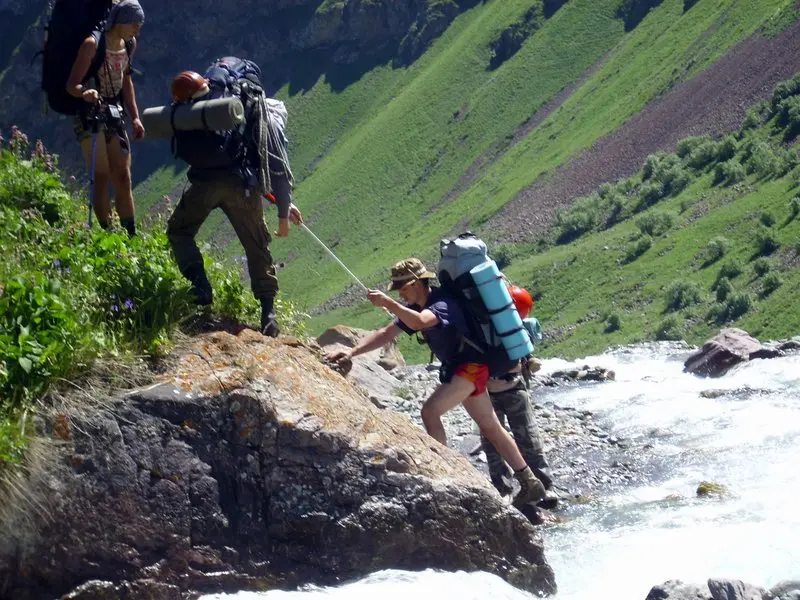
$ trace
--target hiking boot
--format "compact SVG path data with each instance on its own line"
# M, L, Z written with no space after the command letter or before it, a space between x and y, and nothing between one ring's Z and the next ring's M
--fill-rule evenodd
M536 503L546 497L546 491L542 482L537 479L530 467L526 467L522 470L514 473L520 485L521 489L515 497L513 501L513 506L518 509L530 503Z
M192 285L190 293L194 300L195 304L202 306L210 305L213 301L213 291L202 264L195 264L189 266L183 273Z
M274 311L274 298L269 297L261 299L261 331L263 335L275 338L279 335L280 331Z

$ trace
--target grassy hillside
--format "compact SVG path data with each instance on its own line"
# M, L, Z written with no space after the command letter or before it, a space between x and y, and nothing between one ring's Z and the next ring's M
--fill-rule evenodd
M542 355L573 357L599 352L610 345L651 340L683 339L699 344L724 325L737 324L758 337L775 339L800 333L800 312L797 308L796 291L800 285L800 171L796 137L800 131L800 76L777 87L772 99L751 109L741 130L718 141L703 136L680 140L675 153L650 155L639 173L627 180L605 184L593 195L578 200L570 210L559 214L551 245L538 248L519 246L496 255L509 263L504 270L511 280L530 289L538 298L535 313L545 326L546 340L540 349ZM329 313L316 319L319 328L341 321L376 326L384 319L364 306ZM403 349L418 361L428 358L408 341Z
M546 19L541 0L487 1L461 14L421 58L405 69L387 65L371 70L343 89L323 77L302 94L285 87L279 94L289 103L293 164L299 179L295 196L310 226L359 277L370 283L382 280L388 264L411 253L433 259L439 238L467 227L479 230L489 241L495 238L489 226L491 216L534 181L581 153L677 84L691 78L757 30L773 35L797 17L793 0L665 0L661 1L571 0ZM280 276L284 291L309 309L325 302L352 284L345 273L303 232L295 230L288 240L276 240L272 247L277 259L288 261ZM500 64L492 58L495 41L521 29L528 36L517 52ZM149 183L153 192L141 194L140 206L157 200L171 187L171 175L163 171ZM382 320L366 306L348 309L345 320L365 327ZM219 215L205 226L202 235L228 243L232 235ZM539 112L572 85L576 89L551 113ZM315 330L344 317L335 313L315 318ZM235 239L226 250L230 256L242 253Z

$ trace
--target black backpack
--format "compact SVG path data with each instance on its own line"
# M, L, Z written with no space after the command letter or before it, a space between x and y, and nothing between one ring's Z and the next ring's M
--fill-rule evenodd
M51 109L64 115L77 115L86 107L84 101L69 94L65 89L75 60L81 45L87 37L94 36L97 42L97 52L84 79L84 83L96 76L105 59L105 37L103 33L104 24L112 5L112 0L55 0L46 30L44 47L41 53L43 57L41 87L46 96ZM126 44L129 60L132 52L132 42Z
M174 156L184 161L194 168L211 170L238 167L244 170L256 167L259 159L253 142L254 138L252 129L256 123L258 97L265 94L260 80L261 72L257 64L251 61L234 57L225 57L216 60L209 66L203 76L209 81L210 93L188 102L202 101L230 97L236 97L240 99L244 108L245 119L234 129L219 132L206 130L175 131L172 141L172 151Z

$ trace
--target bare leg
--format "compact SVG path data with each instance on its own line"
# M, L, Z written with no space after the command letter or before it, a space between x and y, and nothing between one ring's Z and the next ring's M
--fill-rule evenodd
M464 402L464 407L478 425L485 436L493 445L515 472L527 467L526 463L513 439L501 425L491 403L488 393L485 392L479 396L470 396Z
M427 432L432 437L444 445L447 444L446 434L441 421L441 416L465 401L475 389L475 384L459 376L454 376L450 383L441 384L426 401L421 410L421 416Z
M110 169L111 181L115 194L115 204L120 220L134 217L134 203L132 191L131 164L131 157L130 152L123 149L118 136L113 135L107 145L108 159Z
M110 173L105 138L102 131L97 134L96 151L94 171L94 187L93 208L95 216L100 224L110 224L111 213L109 193ZM90 174L92 170L92 136L81 141L81 149Z

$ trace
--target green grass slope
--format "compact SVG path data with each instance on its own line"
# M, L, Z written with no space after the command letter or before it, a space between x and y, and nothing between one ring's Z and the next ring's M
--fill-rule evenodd
M774 339L796 335L800 329L796 293L800 283L800 169L796 137L800 132L800 76L777 86L772 102L759 104L750 111L741 131L718 142L702 136L681 139L674 154L661 153L648 157L641 171L626 181L604 184L592 196L578 200L569 211L560 214L552 245L541 249L519 246L501 256L511 263L503 270L512 281L534 292L538 300L534 314L543 322L547 336L538 353L548 356L577 357L599 352L612 345L645 341L682 339L699 344L721 327L734 324L761 338ZM359 322L370 328L386 320L370 305L328 312L315 320L319 329L341 322ZM409 339L402 348L412 360L426 360L428 356Z
M549 19L540 18L520 50L496 69L489 68L492 58L491 44L507 30L524 21L540 3L536 0L506 0L485 2L461 14L423 56L407 68L378 67L338 93L322 78L308 92L291 95L289 88L279 91L289 106L293 164L299 180L295 197L313 231L361 278L370 283L382 281L387 265L409 254L435 257L439 238L467 226L482 229L487 220L522 189L601 139L681 80L691 78L757 29L775 30L788 23L795 11L792 0L698 0L688 10L684 0L663 0L632 30L626 33L620 0L570 0ZM303 231L295 230L288 240L275 240L272 249L277 258L288 262L280 274L282 290L309 309L327 301L353 282ZM339 319L370 327L381 320L367 307L359 306L315 318L316 331ZM581 81L576 90L560 107L520 139L514 133L566 87ZM450 193L480 156L495 155L465 189ZM219 217L203 228L205 238L232 239ZM160 197L169 186L168 177L153 184ZM235 239L227 249L230 256L242 253Z

